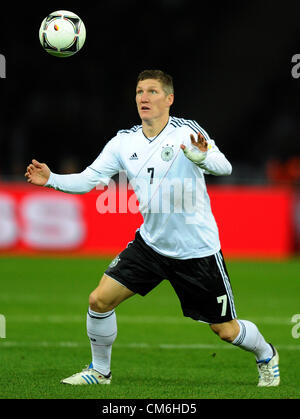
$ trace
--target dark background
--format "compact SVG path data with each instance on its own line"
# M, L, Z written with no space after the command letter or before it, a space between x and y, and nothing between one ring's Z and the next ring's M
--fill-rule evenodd
M34 158L47 163L54 172L64 173L82 170L94 160L108 140L120 129L128 128L140 122L135 105L135 87L137 74L147 68L159 68L174 76L175 100L171 115L196 120L210 135L233 164L233 174L228 178L207 177L209 182L252 183L279 183L300 184L300 122L299 118L300 98L300 80L292 77L292 56L300 53L300 2L289 0L280 2L267 0L241 1L226 0L221 1L162 0L140 1L104 0L100 2L47 2L6 6L2 13L0 32L0 53L6 57L6 79L0 79L0 180L22 179L27 164ZM62 9L72 11L81 17L86 26L87 38L83 49L72 57L59 58L48 55L40 44L38 36L41 21L51 12Z

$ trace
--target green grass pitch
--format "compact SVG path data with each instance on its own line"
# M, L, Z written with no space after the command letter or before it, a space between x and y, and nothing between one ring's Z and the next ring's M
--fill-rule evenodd
M300 338L293 337L291 320L294 314L300 313L300 259L285 261L227 261L233 289L238 317L254 321L268 341L272 342L279 350L280 356L281 385L276 388L257 388L257 371L253 355L223 342L211 332L207 325L183 317L178 300L169 283L164 281L146 297L134 296L116 309L118 324L118 336L112 350L112 382L110 386L84 386L76 387L59 384L61 379L81 370L91 360L90 351L85 325L89 294L96 286L109 260L93 258L54 258L13 257L0 257L0 312L6 318L6 338L0 338L0 399L215 399L280 399L287 398L298 399L300 395L299 376Z

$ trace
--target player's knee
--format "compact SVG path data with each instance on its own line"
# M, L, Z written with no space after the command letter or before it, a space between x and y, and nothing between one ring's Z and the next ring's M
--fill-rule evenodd
M234 340L234 335L232 331L230 330L224 330L226 331L221 331L219 334L220 339L222 340L230 343L231 342Z
M236 336L236 331L234 327L232 325L228 324L219 324L217 325L210 325L211 329L224 341L229 342L233 342Z
M114 305L110 304L109 304L98 294L94 291L90 294L89 299L89 306L91 309L92 310L97 312L104 313L110 311L114 309Z

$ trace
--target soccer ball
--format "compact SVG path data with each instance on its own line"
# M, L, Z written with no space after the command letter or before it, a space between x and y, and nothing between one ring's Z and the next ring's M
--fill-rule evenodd
M81 49L84 44L86 37L86 30L83 22L79 16L69 11L62 10L56 11L48 15L42 22L39 32L39 37L42 47L50 54L59 57L65 57L72 56Z

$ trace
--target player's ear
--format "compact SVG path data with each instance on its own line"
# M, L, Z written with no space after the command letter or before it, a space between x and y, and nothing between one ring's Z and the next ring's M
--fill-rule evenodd
M170 106L173 104L174 100L174 94L169 94L167 97L169 107Z

